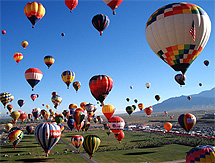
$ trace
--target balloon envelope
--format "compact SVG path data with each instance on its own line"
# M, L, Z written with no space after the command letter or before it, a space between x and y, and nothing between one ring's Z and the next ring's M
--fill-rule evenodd
M22 139L24 135L24 134L19 128L15 127L11 129L8 134L9 139L12 144L13 144L14 148L15 150L15 148L19 143Z
M68 90L69 88L69 87L72 82L75 78L75 73L71 71L67 70L69 71L64 71L61 75L62 79L67 86Z
M196 117L193 115L189 113L184 113L186 114L181 114L178 118L178 122L182 128L183 128L188 132L192 129L196 122Z
M78 149L82 144L84 142L84 138L80 135L74 135L73 137L72 135L71 141L74 146Z
M92 20L92 23L95 28L99 31L100 35L101 36L103 32L109 25L110 21L108 17L109 16L107 16L103 14L98 14L94 16Z
M109 119L112 117L115 111L115 109L113 105L105 105L102 107L102 111L106 118Z
M88 135L84 137L83 147L90 157L91 158L93 153L97 150L99 146L101 141L99 137L95 135Z
M114 117L113 117L108 120L108 126L109 126L111 131L115 134L117 134L122 130L124 129L125 124L124 119L123 119L120 117L116 117L118 116Z
M169 132L171 130L172 126L172 124L168 122L164 124L164 128Z
M8 92L4 92L0 94L0 100L4 106L5 108L7 104L12 101L14 97Z
M35 86L39 83L43 76L42 72L37 68L28 68L30 69L26 70L25 75L25 77L27 81L31 86L32 87L32 91L33 91Z
M45 56L44 59L44 63L47 65L48 69L49 69L52 64L53 66L53 64L55 61L54 57L49 55L47 56Z

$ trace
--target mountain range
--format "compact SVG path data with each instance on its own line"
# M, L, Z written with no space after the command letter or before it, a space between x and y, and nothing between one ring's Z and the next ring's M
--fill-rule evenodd
M189 101L187 97L183 95L178 97L173 97L163 101L160 103L153 105L153 112L157 112L172 111L181 110L200 109L215 109L215 88L213 88L210 90L203 91L198 94L189 95L191 96L191 99Z

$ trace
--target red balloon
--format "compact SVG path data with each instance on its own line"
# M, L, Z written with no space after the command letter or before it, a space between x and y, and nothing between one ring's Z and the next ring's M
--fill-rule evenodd
M144 110L147 115L152 115L150 114L154 111L153 110L152 106L145 108Z
M71 11L69 12L73 12L72 11L78 4L78 0L65 0L65 4Z
M109 119L108 122L108 126L109 126L111 131L115 134L121 133L119 132L124 129L125 124L124 120L120 117L113 117Z
M6 31L4 30L1 31L2 34L6 34Z
M122 129L118 134L115 134L115 138L119 141L119 144L123 139L124 137L124 133Z
M103 102L111 90L113 86L113 82L112 78L108 77L110 76L102 75L98 75L94 76L90 79L89 84L90 89L93 96L96 100L100 101L100 103L104 103Z

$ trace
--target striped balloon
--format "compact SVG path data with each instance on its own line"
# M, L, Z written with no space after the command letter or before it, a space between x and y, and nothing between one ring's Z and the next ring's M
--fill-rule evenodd
M109 126L111 131L115 134L121 133L119 132L124 129L125 124L124 120L120 117L113 117L109 119L108 122L108 126Z
M15 53L13 56L14 60L18 63L17 64L23 59L23 54L21 53Z
M144 109L144 104L143 103L139 103L138 106L138 107L142 112L143 107Z
M71 141L74 146L78 149L82 144L84 142L84 138L80 135L74 135L73 137L72 135Z
M109 25L110 21L108 17L109 16L107 16L103 14L98 14L94 16L92 20L92 23L95 28L99 31L100 35L101 37L103 32Z
M45 56L44 59L45 64L48 66L48 70L53 63L54 63L55 59L54 60L53 56Z
M61 135L61 131L60 127L56 124L48 122L46 122L38 125L35 129L35 130L34 134L36 139L41 146L44 150L44 152L48 155L49 152L50 154L50 151L59 140Z
M8 92L4 92L0 94L0 100L4 106L4 108L5 108L7 104L13 100L15 98Z
M196 122L196 117L193 115L189 113L184 113L186 114L181 114L178 118L178 122L181 126L183 128L188 132L192 129Z
M35 86L39 83L43 76L42 72L38 69L36 68L28 68L30 69L26 70L25 75L25 77L27 81L31 86L32 87L32 91L33 91Z
M26 130L28 133L29 135L33 130L34 129L33 126L26 126Z
M67 70L69 71L64 71L61 76L63 81L64 81L67 86L67 89L69 89L69 87L72 82L75 78L75 73L71 71Z
M190 163L214 163L215 161L215 146L208 145L204 145L202 146L198 146L193 148L187 153L186 160L187 163L189 162Z
M97 150L99 146L101 141L99 137L95 135L88 135L84 137L84 139L83 146L85 150L88 154L90 157L91 158L93 153Z

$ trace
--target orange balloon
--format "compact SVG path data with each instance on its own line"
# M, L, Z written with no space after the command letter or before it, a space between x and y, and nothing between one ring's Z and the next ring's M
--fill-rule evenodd
M113 116L115 109L113 105L105 105L102 107L102 111L105 116L108 120Z
M164 128L169 132L171 130L172 126L172 124L168 122L164 124Z

